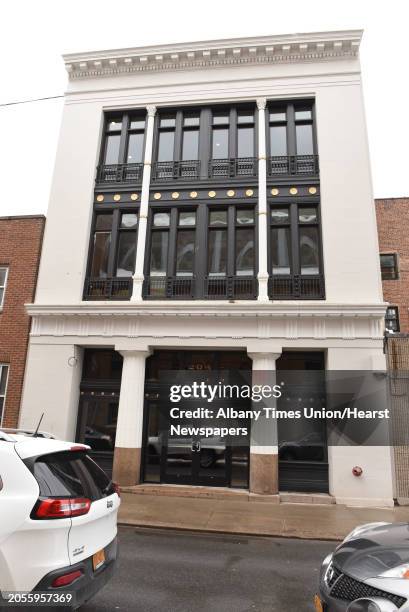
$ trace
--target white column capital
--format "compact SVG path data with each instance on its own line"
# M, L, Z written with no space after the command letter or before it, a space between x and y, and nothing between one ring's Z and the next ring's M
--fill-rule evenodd
M152 351L151 350L135 349L121 349L117 351L122 355L123 359L130 358L141 358L145 359L151 355Z
M253 362L253 370L260 369L275 369L275 364L276 360L280 357L282 353L278 352L272 352L264 351L256 352L252 351L247 353L250 358ZM266 367L259 367L264 365Z
M147 105L146 108L148 116L149 117L154 117L156 113L157 107L153 105Z
M256 102L258 110L265 110L267 102L266 98L257 98Z

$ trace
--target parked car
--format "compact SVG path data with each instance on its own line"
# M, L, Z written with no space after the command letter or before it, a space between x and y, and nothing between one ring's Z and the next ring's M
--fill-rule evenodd
M118 488L88 455L88 446L52 439L44 434L12 433L0 429L0 604L5 593L17 591L30 592L46 592L54 595L62 592L71 592L74 601L66 601L73 610L90 599L112 576L117 556L117 514L120 503Z
M371 523L355 528L335 550L333 554L328 555L322 565L320 576L319 593L315 597L316 612L391 612L396 611L405 612L409 611L409 523Z

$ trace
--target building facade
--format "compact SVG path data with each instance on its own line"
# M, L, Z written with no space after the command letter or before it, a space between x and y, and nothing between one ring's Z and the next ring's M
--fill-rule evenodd
M25 309L25 304L34 302L35 291L45 219L41 214L36 216L18 216L0 217L0 424L4 427L16 427L18 423L30 327L30 319Z
M284 442L294 434L278 429L260 446L251 435L246 446L238 448L226 441L172 440L163 424L160 385L162 372L252 371L256 380L265 372L386 369L383 349L384 310L359 61L360 31L326 33L229 40L70 55L64 57L69 77L36 297L27 310L33 318L21 424L28 427L44 412L44 427L62 437L88 442L106 468L112 460L114 477L123 486L146 482L247 488L254 493L275 495L284 490L327 493L338 502L369 505L392 505L393 499L390 448L368 446L357 449L327 446L323 421L298 433L300 440L312 435L318 449L314 456L300 458ZM351 470L359 462L364 476L356 479Z

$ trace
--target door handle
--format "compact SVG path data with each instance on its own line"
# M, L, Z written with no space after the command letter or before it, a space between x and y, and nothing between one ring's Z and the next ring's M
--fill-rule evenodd
M200 441L192 441L191 448L192 452L199 452L201 448L201 446Z

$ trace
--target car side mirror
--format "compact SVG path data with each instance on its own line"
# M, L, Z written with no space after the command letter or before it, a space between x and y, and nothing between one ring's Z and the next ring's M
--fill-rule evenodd
M353 601L348 607L346 612L394 612L398 610L395 604L387 600L380 598L374 597L376 598L364 598Z

